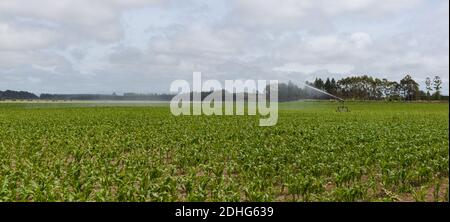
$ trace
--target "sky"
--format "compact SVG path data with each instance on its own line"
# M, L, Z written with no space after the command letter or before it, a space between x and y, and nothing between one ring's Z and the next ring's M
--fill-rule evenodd
M397 81L409 73L424 88L425 77L441 76L443 83L443 94L449 93L449 1L445 0L218 0L43 0L36 1L22 0L0 0L0 90L24 90L36 93L122 93L126 92L149 93L164 93L169 92L171 82L177 79L192 80L192 72L202 72L203 79L232 80L239 79L272 80L301 82L328 77L339 78L364 74Z

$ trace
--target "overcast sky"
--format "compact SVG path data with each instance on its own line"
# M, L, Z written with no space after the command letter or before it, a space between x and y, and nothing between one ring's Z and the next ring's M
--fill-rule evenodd
M191 80L193 71L201 71L205 79L277 79L282 81L291 80L301 82L319 77L336 77L365 74L399 81L407 73L423 86L426 76L440 75L444 81L443 92L448 95L449 81L449 1L444 0L205 0L58 0L0 0L0 89L27 90L36 93L79 93L168 92L171 82L176 79Z

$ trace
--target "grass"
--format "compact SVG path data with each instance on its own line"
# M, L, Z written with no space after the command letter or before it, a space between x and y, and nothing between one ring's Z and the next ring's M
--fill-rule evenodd
M336 102L293 102L280 104L279 121L275 127L258 127L259 116L188 116L176 117L171 115L167 104L148 105L77 103L0 103L0 201L7 201L448 201L449 150L448 145L449 108L448 103L405 103L349 102L350 113L336 113Z

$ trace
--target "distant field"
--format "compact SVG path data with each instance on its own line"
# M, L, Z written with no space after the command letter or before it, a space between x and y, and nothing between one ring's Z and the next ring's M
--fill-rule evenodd
M341 113L335 112L338 102L307 102L280 103L279 121L275 127L258 127L259 116L172 116L167 103L88 103L84 102L60 103L14 103L0 102L0 201L7 201L448 201L449 183L449 107L448 103L408 103L352 102L346 103L352 112Z

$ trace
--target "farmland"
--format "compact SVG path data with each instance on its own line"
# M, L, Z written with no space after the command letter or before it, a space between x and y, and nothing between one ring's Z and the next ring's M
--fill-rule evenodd
M449 103L409 103L353 102L348 103L351 113L339 113L335 112L336 102L292 102L280 104L278 125L271 127L258 127L259 116L173 116L165 104L130 105L71 103L0 103L0 201L448 201L449 149Z

